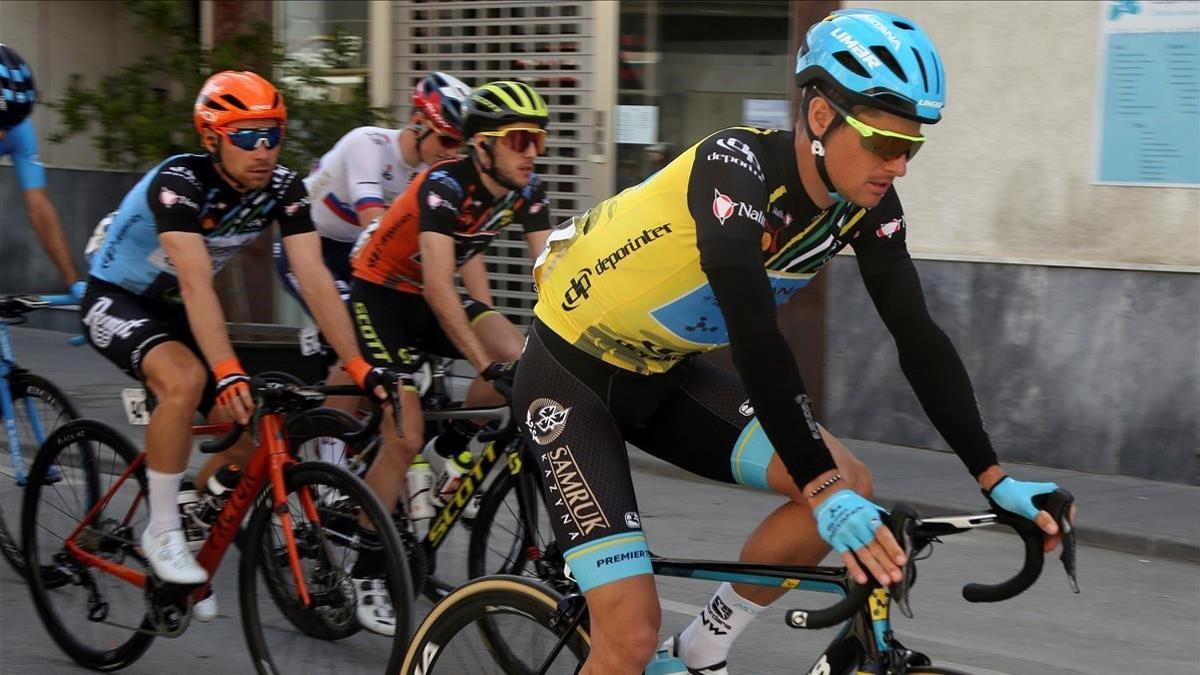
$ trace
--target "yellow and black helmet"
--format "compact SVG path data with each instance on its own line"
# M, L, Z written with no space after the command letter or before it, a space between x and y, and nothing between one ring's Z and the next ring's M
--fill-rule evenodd
M464 137L469 138L480 131L487 131L516 122L527 122L534 123L544 129L549 121L549 113L547 105L540 95L529 85L516 81L497 81L484 84L474 89L466 103L463 127Z

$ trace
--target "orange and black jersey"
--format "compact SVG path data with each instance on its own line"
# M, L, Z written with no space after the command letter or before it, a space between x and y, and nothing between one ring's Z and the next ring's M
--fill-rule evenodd
M503 228L513 223L520 223L526 233L550 229L549 202L539 177L535 174L528 185L496 198L484 187L471 157L438 163L416 177L401 196L394 201L382 218L363 231L352 253L354 276L379 285L411 293L421 293L423 285L419 238L421 232L438 232L454 238L456 263L459 267L472 257L481 253Z
M866 288L899 346L901 365L933 422L976 475L996 461L978 413L969 379L953 346L928 315L916 271L906 248L904 212L894 187L874 209L841 202L821 209L808 197L801 184L791 132L737 127L720 130L686 151L659 172L575 218L552 233L534 271L539 291L536 318L576 348L626 370L649 374L665 372L691 355L728 345L760 422L798 482L835 467L812 419L800 374L776 323L776 308L804 286L836 253L848 245L854 248Z

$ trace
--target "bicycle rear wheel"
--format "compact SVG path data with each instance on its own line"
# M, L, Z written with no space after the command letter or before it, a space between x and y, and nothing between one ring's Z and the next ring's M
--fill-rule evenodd
M138 536L146 524L148 509L143 508L147 488L144 466L130 474L99 511L88 518L89 511L115 486L139 454L119 432L97 421L84 419L71 422L54 431L37 454L30 476L47 476L57 471L58 481L31 481L25 489L22 517L22 540L29 569L41 569L41 574L30 575L29 586L39 616L54 641L79 665L98 670L113 670L129 666L143 654L154 639L153 628L147 619L143 589L82 562L65 548L65 539L80 523L83 527L74 540L85 550L113 562L148 572L148 567L136 548Z
M289 467L286 474L288 500L283 506L291 517L305 583L313 599L307 607L302 604L288 560L283 529L268 492L251 518L239 571L239 591L244 631L256 669L261 673L322 672L397 672L411 627L412 589L404 552L390 519L371 491L361 480L342 469L322 462L306 462ZM358 514L364 515L378 536L385 561L383 579L388 587L396 614L396 636L384 637L360 629L355 618L355 596L349 572L363 547L354 533ZM303 506L302 494L316 506L317 520L311 518ZM269 593L259 593L260 580L268 585Z
M455 590L433 609L419 627L406 655L402 673L406 675L474 675L498 673L536 673L575 674L590 650L590 637L583 621L571 630L569 616L562 608L564 598L553 590L530 579L511 576L492 576L475 580ZM503 643L495 644L488 637L499 633L506 637Z
M54 385L44 378L28 372L20 372L10 376L7 381L14 407L14 422L19 446L14 459L8 429L0 433L0 551L11 566L23 577L26 573L24 557L21 546L18 528L24 491L18 483L18 475L27 478L39 448L53 430L79 415L67 397Z
M367 438L358 446L350 446L340 437L361 430L363 425L350 414L334 408L322 407L300 412L289 416L285 424L294 454L299 461L321 460L340 466L361 477L367 469L368 451L376 442L377 434Z

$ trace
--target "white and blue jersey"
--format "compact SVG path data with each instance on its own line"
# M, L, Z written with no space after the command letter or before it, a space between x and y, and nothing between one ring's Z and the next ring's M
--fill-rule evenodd
M203 237L216 274L238 250L252 241L274 221L279 222L282 236L313 231L307 190L295 172L281 165L276 166L270 184L261 189L241 194L219 176L208 155L184 154L171 157L149 171L126 195L103 236L102 242L91 260L90 275L145 298L179 302L178 282L173 264L160 245L159 234L170 231L193 232Z
M11 155L17 174L18 183L22 191L45 188L46 184L44 167L39 158L37 140L32 118L28 117L10 130L0 140L0 157Z

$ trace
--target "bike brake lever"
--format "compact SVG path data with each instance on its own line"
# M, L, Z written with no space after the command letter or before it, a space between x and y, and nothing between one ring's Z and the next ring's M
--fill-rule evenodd
M1069 491L1060 488L1054 492L1038 496L1035 500L1035 505L1039 508L1047 511L1056 521L1062 535L1060 560L1064 568L1072 593L1080 594L1080 588L1077 580L1076 567L1076 532L1070 520L1071 508L1074 502L1074 497Z
M902 511L896 508L893 516L900 519L899 527L893 527L893 532L906 558L901 581L889 586L889 595L904 616L910 619L914 618L909 601L909 591L915 576L915 568L912 532L916 523L915 513L906 508Z
M255 396L255 409L251 416L249 427L249 431L251 436L253 447L257 448L260 443L259 424L265 403L265 397L261 396Z
M1062 532L1062 550L1060 558L1069 582L1069 586L1074 594L1081 593L1077 579L1076 566L1076 534L1072 524L1065 516L1059 524Z
M394 390L391 395L393 410L393 421L396 434L398 438L404 438L404 434L402 426L402 400L404 381L405 380L401 379L396 382Z

